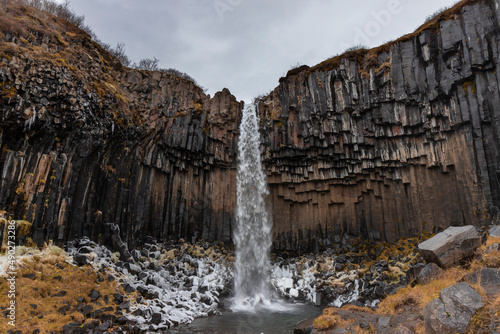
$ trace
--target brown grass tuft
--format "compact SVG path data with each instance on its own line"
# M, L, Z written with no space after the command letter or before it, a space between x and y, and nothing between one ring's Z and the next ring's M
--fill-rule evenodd
M345 320L340 317L337 313L337 309L333 308L324 309L322 315L315 319L313 323L313 328L319 331L323 331L337 327L344 328L353 322L354 322L354 319Z
M105 307L102 299L107 294L112 301L112 295L116 292L123 293L122 289L117 287L115 282L110 282L106 280L99 282L97 273L90 267L78 267L68 263L67 253L55 246L48 244L42 252L35 249L25 249L25 251L36 255L26 255L18 258L18 264L16 280L16 329L28 334L37 329L42 333L61 332L64 325L74 321L84 321L82 314L75 310L79 296L85 298L85 302L90 303L88 295L93 289L100 291L101 298L92 304L95 309ZM7 293L9 289L6 279L0 278L0 305L8 305L9 301ZM0 332L5 333L12 327L4 320L0 325ZM58 312L59 309L67 305L70 309L65 312ZM34 279L30 277L34 274Z

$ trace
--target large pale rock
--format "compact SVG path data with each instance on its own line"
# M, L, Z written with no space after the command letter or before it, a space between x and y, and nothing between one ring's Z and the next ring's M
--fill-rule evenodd
M444 289L439 293L439 297L431 301L426 307L424 311L425 326L427 334L447 334L464 333L471 319L477 310L484 305L484 299L466 283L460 283Z
M418 245L419 251L424 259L429 262L433 262L443 267L448 267L473 254L480 244L480 238L474 226L464 226L462 227L451 227Z
M500 238L500 225L497 225L490 228L490 235L491 237Z

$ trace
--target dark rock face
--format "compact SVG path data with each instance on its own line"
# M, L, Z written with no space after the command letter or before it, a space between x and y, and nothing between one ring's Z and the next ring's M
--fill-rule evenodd
M372 50L355 51L310 68L306 66L291 72L270 95L260 100L262 155L270 186L274 225L274 248L314 250L341 240L347 234L388 241L425 231L437 231L451 225L478 224L497 214L500 197L500 143L499 136L500 96L498 87L499 17L495 0L471 1L452 16L400 40ZM0 209L32 223L34 241L41 245L46 240L63 241L83 236L118 247L124 261L133 256L127 251L152 238L161 241L181 238L230 241L234 222L237 137L242 105L226 88L211 98L191 82L165 73L128 70L76 28L59 32L57 39L40 28L40 32L19 36L14 33L1 34L0 50Z
M303 68L290 72L270 95L260 100L259 105L264 146L263 159L270 186L273 209L275 247L283 249L313 248L315 244L328 245L345 232L374 240L394 240L401 236L427 231L436 232L448 226L484 223L496 214L500 202L499 163L500 105L499 80L499 14L495 1L474 1L464 6L456 14L419 32L373 50L354 51L311 68Z
M61 32L67 44L60 44L41 33L24 39L8 33L0 43L0 49L10 47L20 50L11 56L0 52L0 206L18 219L28 219L33 225L33 239L39 244L46 240L63 241L82 236L116 245L125 261L131 257L123 241L132 247L143 242L148 235L163 240L201 238L208 240L230 240L235 202L235 170L238 127L242 106L226 88L211 98L191 82L165 73L132 70L118 67L115 60L81 31L74 36ZM106 225L120 227L116 236Z

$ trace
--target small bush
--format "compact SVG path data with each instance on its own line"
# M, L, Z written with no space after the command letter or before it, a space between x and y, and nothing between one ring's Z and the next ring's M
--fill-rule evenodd
M151 58L147 58L141 59L138 63L133 65L133 67L140 70L155 71L159 69L159 61L160 60L155 57Z
M361 50L365 50L369 48L367 45L362 44L358 44L353 46L352 46L348 48L344 51L344 53L349 52Z
M344 328L348 325L355 321L353 319L345 320L340 317L337 313L337 309L333 308L328 308L323 310L322 315L315 319L313 323L314 330L322 331L330 329L337 327L341 327Z

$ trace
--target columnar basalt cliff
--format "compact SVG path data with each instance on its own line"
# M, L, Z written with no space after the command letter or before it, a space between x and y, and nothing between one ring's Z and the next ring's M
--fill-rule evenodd
M487 223L496 213L500 201L499 164L500 97L499 82L500 78L499 1L466 1L447 11L412 34L373 50L355 50L310 68L305 66L290 71L275 90L259 102L264 142L263 159L272 192L275 248L292 249L331 244L347 233L374 240L394 240L399 237L426 231L432 232L450 225Z
M27 26L2 30L0 49L1 152L0 163L0 207L17 219L26 219L32 223L34 240L40 244L47 240L62 241L85 235L104 242L109 235L107 222L120 226L121 238L133 245L150 236L163 240L183 238L202 238L208 240L230 240L235 203L235 186L237 134L242 105L226 89L211 98L192 82L161 72L150 72L127 69L91 40L89 36L63 20L49 16L36 21L43 13L35 12L32 8L15 5L2 14L2 28L9 19L25 21Z
M497 67L500 56L499 0L467 0L425 24L414 33L375 49L351 51L310 68L306 66L290 71L275 90L257 102L261 116L262 156L271 191L275 249L311 249L340 241L345 233L373 240L390 240L424 231L434 231L452 224L480 224L496 217L500 201L499 154L500 80ZM180 238L230 241L236 200L236 150L242 105L226 88L211 98L192 82L161 72L139 71L125 68L82 31L63 20L13 2L0 10L0 209L17 219L25 219L33 224L33 239L40 244L47 240L63 241L85 235L97 241L110 242L111 223L120 227L120 236L133 247L151 236L161 241Z

